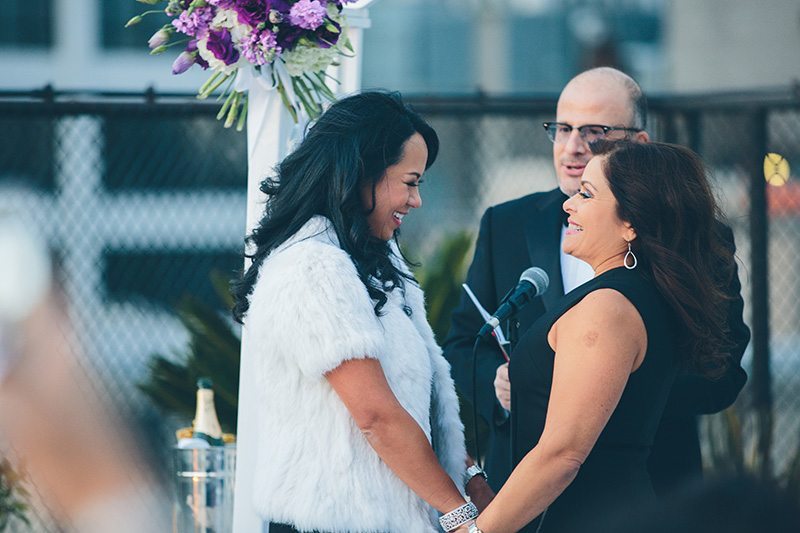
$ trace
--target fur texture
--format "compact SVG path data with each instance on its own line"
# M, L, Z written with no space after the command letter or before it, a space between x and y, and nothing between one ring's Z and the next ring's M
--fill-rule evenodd
M426 320L422 290L412 282L405 282L405 297L399 289L391 292L382 317L376 317L369 297L349 256L340 247L327 219L315 216L291 239L277 249L263 262L244 323L257 348L259 399L259 443L254 502L264 520L292 524L298 529L337 532L438 532L437 513L395 476L371 447L323 375L347 359L369 357L378 358L393 393L433 443L438 459L459 488L463 486L465 448L456 395L449 368ZM413 309L411 318L403 312L403 304Z

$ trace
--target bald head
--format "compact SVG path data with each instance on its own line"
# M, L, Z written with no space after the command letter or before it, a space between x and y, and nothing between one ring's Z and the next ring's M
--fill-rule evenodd
M639 86L631 77L614 68L602 67L586 71L573 78L564 88L559 98L556 113L556 122L568 127L570 132L568 138L563 137L553 144L553 159L559 186L566 195L571 196L578 190L583 170L592 156L588 143L580 130L585 126L604 126L609 128L606 139L611 140L626 138L645 143L649 138L644 130L646 114L645 99Z
M564 88L561 95L568 91L575 92L593 91L604 92L612 92L621 91L625 94L630 115L626 125L640 129L646 129L647 111L646 99L640 86L632 77L619 70L609 67L597 67L583 72L572 78Z

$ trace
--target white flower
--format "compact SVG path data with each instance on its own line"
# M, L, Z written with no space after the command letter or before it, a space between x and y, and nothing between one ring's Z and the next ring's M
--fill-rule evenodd
M211 24L214 29L222 27L227 28L230 32L235 43L238 43L250 37L253 30L248 24L241 24L238 19L238 15L235 11L228 9L220 9L215 16Z
M333 47L327 49L318 47L298 44L292 51L284 51L281 56L284 59L288 73L292 76L301 76L305 73L310 73L325 70L333 61L338 51Z

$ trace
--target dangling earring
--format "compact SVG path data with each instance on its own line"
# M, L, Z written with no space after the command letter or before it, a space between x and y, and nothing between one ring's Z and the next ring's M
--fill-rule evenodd
M638 263L638 261L635 255L631 249L631 244L628 240L627 244L628 246L628 250L623 259L623 263L626 269L631 270L635 269ZM629 257L631 258L633 264L629 264Z

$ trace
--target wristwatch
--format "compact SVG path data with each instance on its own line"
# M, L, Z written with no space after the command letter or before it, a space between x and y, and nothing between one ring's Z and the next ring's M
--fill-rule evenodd
M468 533L484 533L480 530L476 524L476 522L472 522L469 526L468 529Z
M481 467L476 464L473 464L467 468L466 472L465 487L471 480L471 479L478 475L482 476L485 480L489 480L485 472Z

